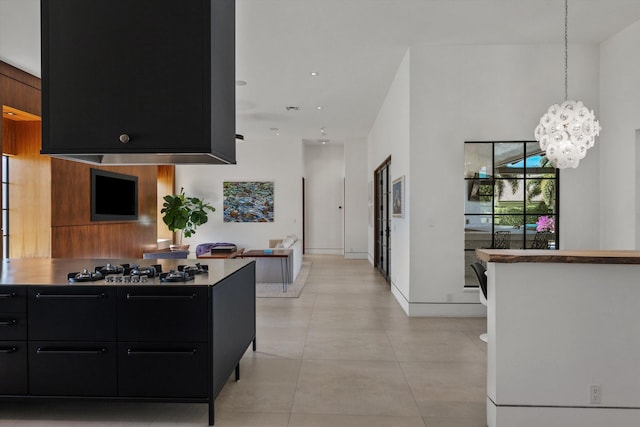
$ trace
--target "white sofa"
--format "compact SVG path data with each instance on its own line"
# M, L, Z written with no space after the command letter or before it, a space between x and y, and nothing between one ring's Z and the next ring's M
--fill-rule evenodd
M289 276L294 282L302 266L303 249L301 240L294 236L288 236L284 239L275 239L269 241L269 248L278 249L290 249L292 253L289 259ZM278 259L256 258L256 282L267 283L277 283L282 282L282 275L281 264Z

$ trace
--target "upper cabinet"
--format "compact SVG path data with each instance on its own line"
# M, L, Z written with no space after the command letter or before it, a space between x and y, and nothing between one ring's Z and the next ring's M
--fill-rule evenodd
M41 0L42 48L42 99L43 131L42 154L94 163L123 164L235 163L235 0Z

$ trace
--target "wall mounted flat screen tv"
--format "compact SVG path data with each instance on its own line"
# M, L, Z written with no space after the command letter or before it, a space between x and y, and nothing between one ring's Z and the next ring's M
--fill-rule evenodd
M91 168L91 221L105 221L138 220L138 177L102 170Z

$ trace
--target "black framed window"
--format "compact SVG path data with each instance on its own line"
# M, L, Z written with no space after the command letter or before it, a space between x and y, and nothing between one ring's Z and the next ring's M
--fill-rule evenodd
M559 224L559 172L546 158L536 141L492 141L490 142L465 142L464 167L464 185L465 275L465 286L477 286L477 280L469 265L477 260L474 249L481 248L512 249L558 249Z

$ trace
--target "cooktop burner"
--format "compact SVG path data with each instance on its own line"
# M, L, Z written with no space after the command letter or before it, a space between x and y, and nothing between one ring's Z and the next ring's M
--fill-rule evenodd
M160 278L161 282L181 282L193 280L195 275L187 271L179 271L171 270L167 273L161 273Z
M67 276L68 281L72 283L83 282L89 282L101 280L104 278L103 274L97 271L95 272L89 272L86 268L81 272L76 272L68 273Z
M180 265L177 267L178 271L185 272L186 272L192 275L203 274L208 273L208 265L201 265L200 263L196 263L194 266Z
M142 267L137 264L132 265L128 264L124 264L117 266L108 263L104 266L96 266L93 273L86 269L81 272L73 272L67 274L67 278L70 283L89 282L93 282L103 280L108 283L144 283L162 273L162 266L158 264Z

